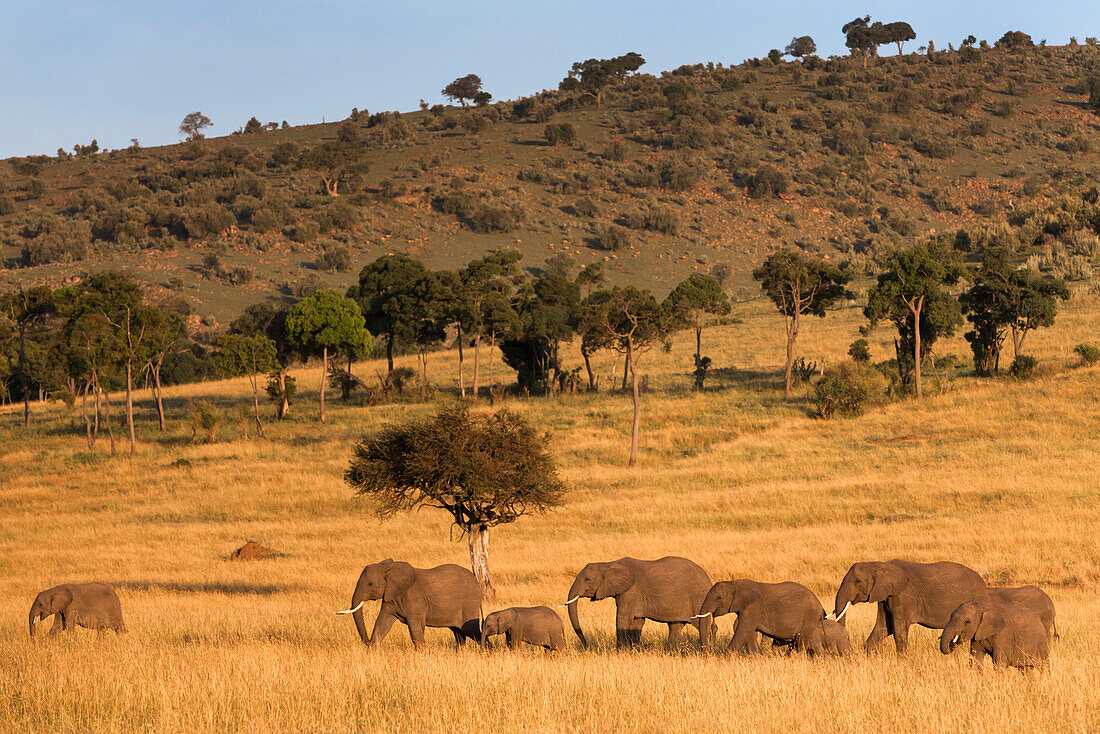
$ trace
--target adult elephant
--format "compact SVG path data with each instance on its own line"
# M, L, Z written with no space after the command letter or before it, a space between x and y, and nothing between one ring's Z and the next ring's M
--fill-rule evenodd
M1015 603L1030 609L1038 615L1042 622L1049 638L1053 640L1059 638L1055 622L1056 612L1052 599L1039 587L1032 585L1018 587L989 587L990 601L997 601L1008 604Z
M704 625L703 629L709 631L712 618L732 613L737 614L733 637L728 647L731 652L759 653L757 638L758 632L773 640L790 641L797 649L820 655L825 649L824 610L817 596L808 588L795 582L764 583L746 579L718 582L711 588L702 605L698 616ZM710 648L709 642L703 647Z
M989 595L986 584L978 573L963 565L951 562L919 563L896 559L885 562L864 562L851 565L837 592L833 615L842 623L849 607L853 604L866 602L878 604L876 623L865 644L867 651L874 649L888 636L893 635L898 653L904 653L908 645L908 630L914 624L933 629L943 629L958 606L967 601L985 601Z
M584 596L594 602L613 597L616 601L616 641L618 647L630 647L640 643L643 625L647 619L667 624L669 644L676 643L685 624L694 624L700 632L702 643L705 627L702 620L694 618L712 585L707 573L699 566L686 558L670 556L655 560L642 560L626 557L615 561L589 563L579 572L569 591L567 606L571 624L582 645L587 647L588 643L579 623L577 603Z
M458 646L468 640L480 641L481 588L475 577L469 570L453 564L447 564L427 569L416 568L407 563L387 560L366 566L361 573L352 596L351 607L335 614L352 614L359 635L363 643L372 647L380 644L396 620L406 624L414 647L423 643L425 627L450 628ZM367 601L383 600L372 632L368 637L362 608Z
M55 615L54 624L50 634L53 635L76 626L99 630L111 629L117 632L125 632L119 599L115 591L105 584L93 583L62 584L43 591L36 596L29 613L29 634L33 638L37 622L51 615Z

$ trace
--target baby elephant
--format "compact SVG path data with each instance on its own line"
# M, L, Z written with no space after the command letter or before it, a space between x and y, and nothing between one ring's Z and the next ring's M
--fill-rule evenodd
M743 579L716 583L705 598L700 610L699 618L735 613L738 617L728 650L732 652L758 652L757 631L772 639L793 640L796 648L817 654L825 652L824 610L819 600L807 587L794 582L764 583Z
M851 653L851 645L846 627L837 621L823 619L824 641L823 648L828 655L843 656ZM787 653L796 647L796 639L787 640L773 639L773 648L784 648Z
M42 620L51 615L55 615L54 626L49 634L53 635L76 626L99 630L113 629L117 632L125 632L119 599L116 593L109 587L101 583L83 583L79 584L63 584L40 592L32 605L29 615L29 633L33 638L37 621Z
M545 606L534 607L514 607L494 612L486 616L483 624L481 640L482 646L487 646L489 636L505 634L508 647L515 650L519 641L554 651L565 649L565 643L563 623L558 615L551 609Z
M1010 666L1021 668L1042 666L1046 663L1049 653L1047 632L1039 615L1030 609L1019 604L1009 603L968 602L959 606L953 613L940 639L940 649L943 654L950 654L956 647L969 642L971 654L978 664L982 663L987 655L991 656L995 665Z

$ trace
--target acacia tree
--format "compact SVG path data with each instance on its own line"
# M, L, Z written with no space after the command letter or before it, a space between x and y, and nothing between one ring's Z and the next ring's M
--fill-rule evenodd
M328 356L330 352L353 349L360 353L369 353L371 349L371 335L365 327L364 317L354 301L332 290L319 290L294 305L287 316L285 324L287 337L302 356L322 356L320 392L320 420L325 423L325 389L328 372Z
M872 24L869 15L861 18L857 17L843 26L842 31L846 37L845 45L850 49L853 55L857 55L862 58L863 66L866 67L868 58L876 53L878 46L892 41L890 33L882 23L877 21Z
M8 326L13 334L18 337L19 349L17 365L24 404L24 425L29 426L30 420L29 415L30 389L26 348L28 336L44 327L56 309L52 291L44 285L27 289L23 289L0 296L0 320Z
M277 403L277 418L282 421L289 412L290 399L294 391L293 377L289 376L288 371L291 364L299 358L295 345L287 336L286 329L287 308L274 306L267 303L258 303L247 307L241 315L230 324L229 333L251 336L264 335L272 341L276 349L275 364L270 375L267 390L270 398Z
M909 23L899 21L886 24L884 27L886 37L897 46L899 55L903 55L903 46L906 41L914 40L917 36Z
M188 333L182 317L178 314L161 309L152 309L146 316L146 342L144 372L153 379L152 388L161 432L166 431L165 418L162 399L161 376L163 365L168 356L182 350L187 342Z
M959 304L944 288L957 282L962 272L951 252L934 243L895 252L888 258L886 271L879 275L877 285L869 291L867 305L864 311L872 326L885 317L891 319L898 328L900 340L898 344L899 372L902 368L902 346L911 341L912 369L916 397L922 399L921 365L937 338L951 334L961 320Z
M851 297L845 287L850 279L837 266L799 252L787 250L778 250L770 255L760 267L754 270L753 277L761 283L762 290L773 302L785 320L786 333L785 388L784 395L786 400L791 397L793 365L796 341L800 332L802 315L811 315L823 318L827 310L842 298Z
M219 369L224 375L229 377L243 375L247 377L252 388L255 420L259 437L265 438L263 426L260 416L258 397L259 392L258 375L276 368L276 344L264 334L248 335L228 333L219 337L215 354L215 361Z
M975 329L963 335L971 343L976 374L986 376L998 371L1001 348L1009 332L1013 338L1013 357L1020 356L1026 334L1034 328L1045 328L1053 324L1057 311L1057 300L1067 300L1070 294L1067 284L1063 280L1043 278L1029 269L1016 269L1012 264L1011 253L1007 248L995 247L984 252L982 265L973 278L972 286L960 296L962 311Z
M345 481L372 504L377 515L384 519L423 507L436 507L450 514L455 525L467 536L472 568L488 604L494 603L496 596L489 565L489 528L514 521L523 515L542 512L560 504L566 490L547 447L548 440L521 417L505 410L479 418L472 418L465 406L443 409L438 415L403 425L393 425L356 445L350 466L345 473Z
M609 86L622 80L645 64L645 59L637 52L630 52L624 55L608 59L591 59L573 64L567 76L558 86L561 91L579 96L591 96L596 102L597 110L601 107L603 91Z
M413 290L418 282L428 271L419 260L400 254L390 254L379 257L361 270L358 284L350 287L346 296L355 300L364 315L366 327L371 334L386 339L387 383L391 377L394 369L394 350L401 325L410 319L415 300Z
M629 467L637 463L641 418L639 363L644 354L657 345L669 346L671 331L677 326L677 320L668 308L659 304L650 292L630 286L625 288L615 287L609 290L597 290L584 299L581 308L595 333L605 339L608 346L624 355L632 386L633 415Z
M543 394L556 385L561 374L559 351L560 343L572 338L577 311L580 305L580 290L576 283L560 273L544 272L538 278L525 284L514 302L519 325L501 342L501 351L505 363L516 370L519 386L533 394Z
M695 331L696 339L695 364L695 389L703 390L704 380L711 361L702 355L701 346L701 333L709 318L728 315L731 310L729 299L717 280L710 275L693 274L678 285L669 295L666 302L672 313Z
M186 115L183 119L179 126L179 131L180 135L185 137L188 142L204 139L205 135L203 130L212 125L211 120L200 111L196 111Z
M806 35L801 37L794 37L785 50L786 54L796 58L802 58L813 55L817 49L814 39L810 36Z
M477 74L470 74L456 79L442 89L442 94L453 101L457 101L464 107L468 106L468 101L475 100L482 94L482 80Z
M514 310L509 302L518 274L517 264L522 256L518 250L502 250L471 261L459 273L463 288L459 326L474 338L474 358L472 392L476 399L480 386L480 349L482 338L490 336L490 372L491 368L492 349L498 336L514 329L516 319ZM460 373L463 354L459 338Z
M339 140L325 142L308 150L299 157L298 167L315 171L320 177L326 194L332 197L339 197L342 185L346 193L357 188L363 175L369 171L369 162L361 159L361 149L354 140Z

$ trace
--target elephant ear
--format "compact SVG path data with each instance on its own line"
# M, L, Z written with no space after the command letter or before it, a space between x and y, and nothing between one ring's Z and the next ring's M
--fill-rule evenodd
M71 589L67 586L61 586L55 590L50 600L49 607L49 613L55 613L68 607L73 602L73 595Z
M755 584L751 582L738 582L730 582L732 586L730 598L730 607L728 612L736 612L738 613L759 599L761 595L759 587Z
M868 593L868 602L873 603L884 602L888 598L896 595L906 586L908 581L903 571L892 563L883 563L873 572L871 587Z
M592 598L598 600L616 596L625 592L634 584L635 580L631 571L620 565L613 565L606 570Z
M383 602L391 602L407 593L416 579L416 572L408 563L393 563L385 572L385 584L383 596Z
M499 620L500 630L505 631L513 629L518 621L518 612L513 608L509 608L498 613L499 615Z
M1001 611L991 606L982 612L978 626L974 636L975 640L985 640L1002 632L1006 624L1005 618Z

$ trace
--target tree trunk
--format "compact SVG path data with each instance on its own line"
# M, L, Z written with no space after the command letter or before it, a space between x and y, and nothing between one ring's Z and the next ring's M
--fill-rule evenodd
M696 352L696 357L701 360L702 356L701 347L701 338L702 328L699 324L695 328L697 345Z
M462 398L466 398L466 391L464 379L464 352L463 348L461 324L457 324L457 336L459 359L458 367L460 392Z
M918 400L922 400L921 359L921 351L920 318L923 305L923 296L910 306L910 308L914 316L914 380L916 396Z
M488 382L490 393L492 392L494 386L493 379L493 352L495 344L495 332L492 332L490 339L490 343L488 357Z
M468 538L472 570L481 588L484 601L488 604L494 604L496 600L496 594L489 568L489 527L480 523L472 526L468 529Z
M126 418L129 431L130 443L130 457L135 456L136 441L133 417L132 388L132 362L127 359L126 366Z
M388 381L394 370L393 350L394 338L392 334L388 334L387 337L387 351L386 349L388 371L387 369L387 379Z
M419 388L420 397L421 401L426 400L427 393L426 372L426 353L424 347L420 346L418 349L418 361L420 365Z
M82 415L86 426L87 440L89 451L94 450L95 440L94 434L92 430L92 426L91 419L87 411L87 395L90 387L90 383L85 383L82 396Z
M787 333L785 375L785 390L784 397L788 400L791 398L793 374L792 375L794 352L799 326L799 312L796 310L795 314L791 317L788 323Z
M626 390L630 373L630 352L628 347L626 359L624 361L624 366L620 390Z
M280 392L280 405L278 413L278 419L283 420L289 411L289 404L286 391L286 369L280 365L278 373L278 381Z
M100 387L99 389L104 401L104 421L109 435L111 456L116 456L116 446L110 419L111 415L111 409L109 399L109 394Z
M24 423L25 427L29 427L29 381L26 369L25 354L25 331L21 330L20 335L19 361L20 383L22 388L24 404Z
M582 355L587 373L588 377L589 387L589 392L596 392L596 387L595 378L590 360L590 355L586 350L582 349Z
M325 422L325 391L327 379L327 347L323 347L323 356L321 382L320 389L320 418L321 422Z
M93 383L93 391L95 412L94 431L94 435L98 438L98 434L100 419L100 397L99 380L97 371L93 371L92 377Z
M153 388L159 423L160 432L166 432L166 426L162 398L162 392L160 378L161 363L157 362L152 366Z
M260 415L258 399L258 377L256 373L252 373L251 377L251 381L253 389L254 403L254 411L258 434L261 439L265 437L264 431Z
M481 336L480 332L475 335L474 346L474 364L473 373L472 392L474 399L478 399L479 387L479 370L480 342Z
M640 399L638 375L635 367L632 343L628 338L626 359L632 381L633 417L630 456L628 466L632 467L636 465L637 461L640 426Z

